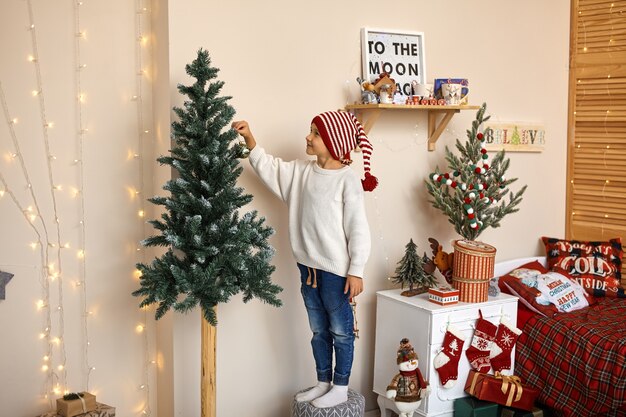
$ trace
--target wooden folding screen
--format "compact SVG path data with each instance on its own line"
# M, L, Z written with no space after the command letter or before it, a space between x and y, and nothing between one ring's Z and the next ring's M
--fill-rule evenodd
M581 240L605 240L620 236L626 247L626 1L582 0L573 0L571 16L568 146L568 153L566 233L569 238ZM626 268L623 268L623 281L626 285Z

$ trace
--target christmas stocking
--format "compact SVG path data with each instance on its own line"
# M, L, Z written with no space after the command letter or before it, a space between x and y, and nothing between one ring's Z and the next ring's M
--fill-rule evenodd
M456 383L458 376L458 365L462 350L465 338L462 332L461 332L452 325L448 325L442 346L442 351L437 354L434 359L434 366L438 373L441 383L444 388L452 388Z
M501 371L505 369L511 369L511 352L516 343L518 337L522 331L504 319L503 319L498 327L495 342L492 346L490 354L491 361L491 365L494 371Z
M497 326L487 320L483 319L481 311L479 309L479 317L477 321L475 330L471 345L466 352L466 354L472 368L478 372L487 373L490 368L490 355L491 347L495 338L497 330Z

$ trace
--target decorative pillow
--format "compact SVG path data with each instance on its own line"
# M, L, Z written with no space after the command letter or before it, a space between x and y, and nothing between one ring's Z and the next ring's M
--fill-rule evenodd
M553 304L559 312L568 312L581 309L590 305L587 299L587 294L584 288L574 280L572 280L560 273L551 271L551 272L537 276L536 281L537 288L542 294L536 298L537 303L544 305Z
M537 277L548 272L549 272L539 261L533 261L523 265L504 275L499 278L499 284L502 291L518 297L521 304L531 311L542 315L551 317L558 311L553 304L543 305L537 302L537 297L542 294L537 288Z
M606 242L569 240L541 237L546 249L548 265L552 270L561 269L567 272L567 276L575 280L584 287L587 292L595 296L608 296L626 298L624 288L620 285L623 250L620 238L612 239Z

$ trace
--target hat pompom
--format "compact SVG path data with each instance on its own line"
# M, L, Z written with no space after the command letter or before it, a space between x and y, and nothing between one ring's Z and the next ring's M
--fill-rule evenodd
M372 191L377 187L378 183L378 179L370 173L366 171L365 175L365 179L361 180L362 184L364 190L367 191L371 192Z

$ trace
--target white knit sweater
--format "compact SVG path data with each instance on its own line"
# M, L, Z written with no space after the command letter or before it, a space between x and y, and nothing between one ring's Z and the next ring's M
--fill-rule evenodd
M353 275L362 278L365 265L370 253L371 244L369 227L364 206L364 194L360 180L351 168L347 166L336 170L330 170L319 167L315 161L296 160L287 162L266 153L258 144L250 153L249 159L253 168L265 184L271 190L289 206L289 235L293 254L297 262L307 266L326 271L342 276Z

